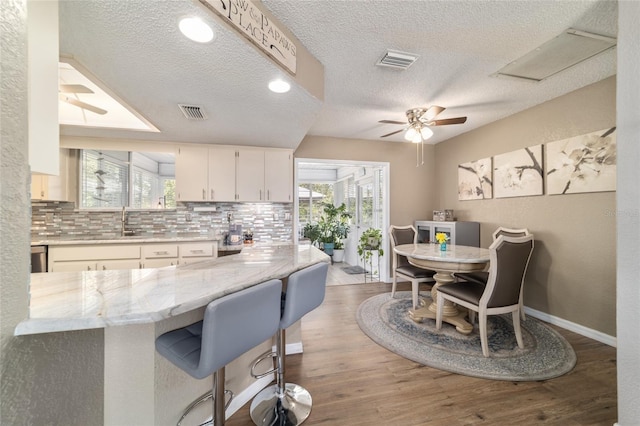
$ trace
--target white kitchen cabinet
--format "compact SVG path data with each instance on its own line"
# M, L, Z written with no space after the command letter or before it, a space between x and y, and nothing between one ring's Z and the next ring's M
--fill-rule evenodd
M265 170L264 174L265 178L266 201L281 202L292 202L293 198L292 194L293 188L293 171L292 152L287 150L267 150L265 153Z
M201 243L185 243L179 244L178 249L180 257L179 258L179 264L184 265L206 260L217 258L217 242L207 242Z
M264 182L265 158L265 151L261 149L243 149L238 150L236 169L236 201L266 201L266 196Z
M237 201L259 201L292 202L293 175L292 170L292 152L288 150L265 150L239 149L236 174L237 178Z
M209 151L207 147L180 147L176 154L175 172L176 178L176 201L210 201L208 184L209 156Z
M451 221L416 221L414 225L418 233L418 243L424 243L435 242L435 233L444 233L448 235L450 243L454 244L477 247L480 247L480 224L477 222Z
M167 243L163 244L146 244L142 245L141 250L142 255L141 264L141 268L154 268L177 265L178 263L178 245L174 243Z
M106 260L98 262L96 266L97 270L120 270L137 269L141 268L141 264L140 259L120 259L116 260Z
M236 197L236 149L229 147L213 148L209 148L208 157L208 184L210 200L221 202L233 202Z
M68 149L61 149L59 159L60 168L58 175L31 174L31 200L46 200L69 201L68 179L70 155Z
M132 244L101 244L99 245L89 245L49 246L48 255L48 271L53 272L74 271L95 270L118 269L135 269L140 268L140 245Z
M57 246L53 245L48 247L48 272L64 272L127 269L153 268L194 263L199 261L217 258L217 241L179 242L105 244L84 244Z
M48 272L70 272L89 271L93 271L97 270L97 262L93 260L82 260L78 261L66 261L60 262L50 263L48 268Z
M212 147L197 147L187 146L178 148L176 159L176 195L178 201L257 202L271 201L276 202L293 202L293 154L292 150L226 146Z

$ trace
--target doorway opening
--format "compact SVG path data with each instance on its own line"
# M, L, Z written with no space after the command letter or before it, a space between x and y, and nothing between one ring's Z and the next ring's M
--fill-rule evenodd
M365 269L379 281L389 282L389 261L391 254L387 252L389 245L387 231L389 224L389 162L370 162L339 160L327 160L295 158L295 186L299 189L295 192L294 209L294 239L296 243L303 238L303 229L307 223L316 224L323 213L322 203L329 203L339 207L343 202L351 216L349 223L350 232L344 242L344 258L340 267L359 267ZM357 251L358 243L363 232L370 228L380 229L382 236L382 247L387 249L382 257L375 252L365 266Z

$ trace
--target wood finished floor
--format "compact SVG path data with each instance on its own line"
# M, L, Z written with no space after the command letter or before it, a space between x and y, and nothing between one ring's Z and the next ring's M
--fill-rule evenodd
M379 346L360 331L355 319L356 311L360 303L371 296L390 290L390 284L368 283L352 285L328 285L323 305L304 317L302 325L304 353L287 356L285 376L289 382L298 383L309 390L313 398L313 409L305 425L526 425L613 425L617 419L616 372L616 352L613 348L571 332L555 328L570 342L577 354L578 362L573 371L559 378L537 382L514 382L494 381L458 375L423 366L403 358ZM230 426L251 425L248 402L226 422ZM410 291L409 283L401 283L398 290Z

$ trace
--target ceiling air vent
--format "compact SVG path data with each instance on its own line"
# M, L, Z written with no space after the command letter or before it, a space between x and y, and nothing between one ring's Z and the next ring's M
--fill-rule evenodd
M200 120L198 121L206 120L207 118L204 112L200 106L191 105L179 104L180 109L184 115L188 120Z
M405 52L391 50L387 50L387 51L380 59L376 64L377 66L390 67L395 69L404 70L408 68L418 59L419 55L414 54Z

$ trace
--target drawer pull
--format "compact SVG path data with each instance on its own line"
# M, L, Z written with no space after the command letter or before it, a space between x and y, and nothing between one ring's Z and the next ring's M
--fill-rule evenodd
M193 249L189 251L193 254L205 253L204 252L204 250L202 249Z
M165 250L166 251L154 251L154 254L159 255L165 255L169 254L169 252Z

